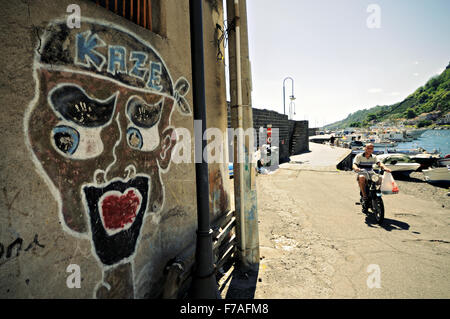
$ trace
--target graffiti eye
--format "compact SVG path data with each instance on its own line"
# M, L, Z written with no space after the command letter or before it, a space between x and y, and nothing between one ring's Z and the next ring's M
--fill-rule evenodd
M141 134L139 130L135 128L132 127L127 130L127 140L130 147L136 149L141 149L143 145L143 139Z
M101 127L108 123L113 116L117 94L113 94L107 99L103 101L89 97L82 89L74 85L66 84L51 91L49 95L50 104L53 106L55 111L61 115L65 120L70 121L82 127L92 128Z
M58 126L53 129L53 139L56 147L61 151L66 154L71 155L75 152L78 146L80 140L78 131L71 127L67 126Z
M158 122L160 118L163 103L161 99L161 101L153 105L145 103L140 97L134 96L129 101L127 105L127 112L129 117L133 124L139 127L146 128L150 128L154 126Z

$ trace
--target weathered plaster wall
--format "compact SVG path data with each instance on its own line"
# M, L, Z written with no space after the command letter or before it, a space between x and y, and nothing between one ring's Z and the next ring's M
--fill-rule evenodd
M220 30L217 30L216 25L223 26L223 19L222 1L216 0L209 0L204 2L204 26L205 70L207 70L205 75L206 91L207 119L207 126L217 128L220 133L211 138L212 142L219 142L226 146L227 128L227 109L226 98L225 73L225 60L218 59L218 55L219 51L217 43L222 34ZM223 156L220 163L210 163L209 168L210 192L210 209L214 220L218 217L225 211L230 209L230 199L226 190L230 189L227 155L227 148L223 146L222 150ZM220 51L224 56L223 40L220 45Z
M172 133L175 128L186 128L193 134L189 10L188 0L163 0L163 36L155 34L88 1L36 1L5 1L0 12L0 39L3 44L0 66L0 95L2 99L0 171L0 298L151 298L160 296L165 280L164 269L168 262L195 243L196 224L195 167L193 163L175 164L169 160L177 139ZM206 78L216 80L207 86L208 115L211 120L208 126L226 124L226 108L221 100L224 93L224 77L218 67L207 69ZM220 164L211 168L214 217L227 208L228 178ZM67 29L60 21L65 21L67 6L73 3L81 5L82 29ZM66 281L71 274L65 270L72 264L80 265L81 288L68 288ZM221 6L216 9L205 5L205 24L210 25L221 19ZM212 63L213 48L204 46L208 63ZM147 60L140 69L135 62L144 56ZM214 37L205 31L205 38Z

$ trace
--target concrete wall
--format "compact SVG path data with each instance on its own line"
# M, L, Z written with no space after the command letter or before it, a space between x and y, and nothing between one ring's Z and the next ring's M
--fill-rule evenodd
M308 134L309 136L313 136L317 135L317 132L321 129L317 128L309 128L308 130Z
M293 131L291 135L291 146L290 150L292 155L294 155L309 151L309 144L308 121L295 121Z
M287 115L281 114L272 110L252 108L253 116L253 126L257 133L257 143L265 144L265 142L260 143L259 138L259 130L261 126L266 129L268 124L272 124L272 128L278 128L279 132L278 141L279 139L280 154L280 162L290 161L288 156L301 153L309 150L308 143L308 121L299 121L289 120ZM228 113L228 127L231 127L230 113ZM291 149L293 142L294 142L295 147Z
M3 47L0 65L0 95L2 99L0 171L1 188L0 203L0 298L154 298L160 296L166 280L164 269L169 262L195 244L197 224L194 163L173 163L180 140L174 132L176 128L185 128L193 137L191 56L190 45L189 4L188 0L166 0L161 2L161 34L155 34L89 1L62 0L57 2L48 0L4 2L0 15L0 37ZM226 130L225 80L222 62L216 61L217 49L212 41L218 37L215 27L216 23L222 24L222 2L207 1L204 6L204 27L207 89L208 126ZM210 166L211 193L210 197L213 219L229 210L229 183L225 163ZM74 3L81 7L81 29L69 29L65 23L67 6ZM81 276L80 288L70 288L70 283L75 284L78 271ZM190 150L193 159L193 141Z

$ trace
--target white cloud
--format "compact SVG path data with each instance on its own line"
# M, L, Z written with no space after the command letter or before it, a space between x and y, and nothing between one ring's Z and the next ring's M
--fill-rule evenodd
M419 76L419 73L413 73L414 76Z
M420 63L417 61L416 61L412 64L417 65Z
M390 95L392 96L396 96L400 95L400 92L391 92Z
M368 93L381 93L383 90L380 88L372 88L368 90Z

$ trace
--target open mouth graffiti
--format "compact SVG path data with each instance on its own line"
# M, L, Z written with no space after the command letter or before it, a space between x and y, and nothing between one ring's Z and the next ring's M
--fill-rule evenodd
M126 181L119 180L115 180L102 187L91 184L83 188L84 193L87 205L93 240L96 253L103 264L108 265L113 265L130 256L134 253L136 245L140 232L144 215L147 209L149 189L149 178L145 176L137 176Z

